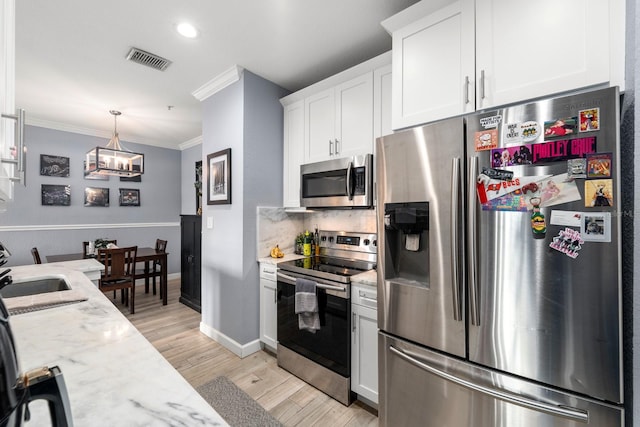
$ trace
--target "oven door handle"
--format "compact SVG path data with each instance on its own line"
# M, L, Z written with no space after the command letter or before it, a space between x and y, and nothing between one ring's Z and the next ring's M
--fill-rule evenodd
M328 285L321 283L316 282L316 287L319 288L328 290L332 290L342 292L347 292L347 291L346 287ZM287 280L292 281L295 283L296 278L285 274L278 271L277 275ZM311 280L313 279L308 279Z

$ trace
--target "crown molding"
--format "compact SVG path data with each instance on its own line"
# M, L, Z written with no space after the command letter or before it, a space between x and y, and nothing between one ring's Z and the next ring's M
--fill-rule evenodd
M201 102L223 89L239 80L245 68L235 65L230 68L192 92L192 95Z
M202 144L203 140L203 139L202 135L199 136L191 139L180 144L179 145L180 150L182 151L195 146Z
M180 227L180 222L157 222L155 223L124 223L102 224L63 224L41 225L29 225L7 226L0 226L0 231L5 232L26 232L49 231L74 230L93 229L112 229L135 228L173 227Z

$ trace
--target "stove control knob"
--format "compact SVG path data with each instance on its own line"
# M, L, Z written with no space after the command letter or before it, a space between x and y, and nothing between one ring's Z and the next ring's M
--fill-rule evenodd
M320 239L321 239L321 241L325 242L327 239L328 238L324 235L322 235Z
M377 240L374 239L373 242L373 246L377 246Z
M369 239L364 239L363 243L364 243L365 246L369 246L371 242L370 241Z
M329 242L332 243L333 243L334 239L334 237L332 236L329 237Z

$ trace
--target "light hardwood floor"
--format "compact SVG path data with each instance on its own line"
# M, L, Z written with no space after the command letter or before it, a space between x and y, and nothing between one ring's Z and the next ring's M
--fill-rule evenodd
M378 422L375 411L358 401L346 407L277 366L276 358L263 350L241 359L218 343L199 332L200 314L178 302L180 291L180 280L170 280L168 284L168 305L163 307L158 295L144 294L144 285L140 280L136 287L135 314L131 315L117 298L116 304L135 326L185 378L194 388L224 374L259 403L285 426L377 426Z

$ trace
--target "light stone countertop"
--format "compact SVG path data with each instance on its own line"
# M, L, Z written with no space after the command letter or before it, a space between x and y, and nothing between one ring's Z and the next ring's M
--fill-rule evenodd
M355 275L351 277L351 283L358 283L363 284L377 288L377 274L376 270L371 270L366 272Z
M303 255L293 254L285 254L285 256L281 258L264 257L258 259L258 262L261 263L276 265L281 262L304 258L304 256Z
M24 371L41 366L60 366L69 395L74 424L80 426L216 426L228 425L219 415L147 340L138 331L129 321L83 273L54 264L41 264L12 267L13 280L29 280L53 274L63 274L72 288L81 291L89 298L85 301L28 313L10 316L10 321L17 349L20 370ZM48 410L44 401L36 401L30 405L32 417L26 426L42 425L44 420L49 420Z

